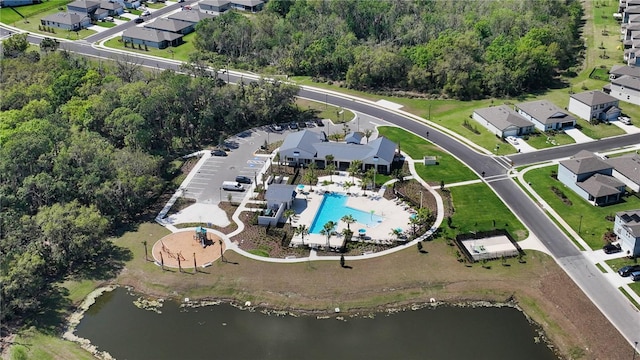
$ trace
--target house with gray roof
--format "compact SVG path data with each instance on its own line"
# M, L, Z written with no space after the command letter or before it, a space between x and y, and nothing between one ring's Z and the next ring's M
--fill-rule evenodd
M165 18L158 18L150 23L144 25L145 28L153 29L163 31L185 35L189 33L194 31L195 27L194 23L178 20L169 19Z
M100 9L106 10L107 12L107 16L117 16L121 15L124 11L124 6L121 4L115 1L102 1L100 4Z
M576 119L572 116L549 101L545 100L540 100L531 102L516 104L514 109L522 116L533 123L536 128L541 131L558 130L568 127L573 127L576 123Z
M275 226L280 222L286 222L287 219L283 219L284 210L291 208L296 197L296 185L280 184L269 184L265 193L265 199L267 203L267 206L258 217L258 224Z
M472 117L475 120L494 134L502 138L509 136L517 136L529 134L534 130L534 124L506 105L501 105L499 106L491 107L474 110Z
M75 0L67 5L67 11L71 13L75 13L79 15L89 16L93 18L94 13L100 8L100 2L91 0Z
M198 5L201 12L212 15L216 16L227 11L231 9L231 4L229 0L202 0Z
M129 43L130 44L142 46L148 46L161 49L171 46L179 46L182 42L182 34L180 34L152 29L141 27L132 27L125 30L122 35L122 39L125 44Z
M360 144L340 142L328 142L324 133L318 133L306 130L288 134L280 148L280 161L293 166L305 166L313 162L321 169L327 165L326 156L332 154L337 170L346 170L354 160L362 161L362 171L371 168L376 168L378 173L390 173L392 163L396 160L397 144L386 138L380 137L366 144Z
M190 23L195 24L202 20L215 17L213 15L209 14L196 10L181 10L183 11L176 12L168 16L168 19L175 20L185 21Z
M0 8L7 7L12 7L28 5L34 4L43 2L41 1L43 0L0 0Z
M264 6L264 1L260 0L231 0L231 7L238 10L244 11L257 12L262 10Z
M569 103L568 111L576 115L581 118L590 122L594 119L601 121L607 121L616 120L620 116L619 101L618 99L601 91L594 90L596 91L588 91L571 95Z
M640 77L638 77L627 75L623 75L613 79L611 79L609 90L609 94L614 97L620 100L628 102L633 104L640 105Z
M624 211L616 213L613 230L617 237L622 250L627 256L638 257L640 256L640 210L633 210L629 211Z
M613 176L624 183L627 187L636 192L640 192L640 156L634 153L608 159L605 161L613 167Z
M74 31L78 31L91 25L91 19L84 15L79 15L74 13L62 12L49 15L41 19L41 25L48 27L54 27L67 30Z
M361 143L363 138L364 138L364 133L360 132L349 132L345 137L345 139L344 139L346 143L356 144L360 144Z
M609 72L609 77L611 80L619 77L625 75L636 77L640 77L640 67L624 65L614 65Z
M592 153L583 150L571 158L560 162L558 166L557 177L558 180L593 205L598 206L606 205L620 201L621 197L625 192L625 184L612 176L613 170L613 166Z

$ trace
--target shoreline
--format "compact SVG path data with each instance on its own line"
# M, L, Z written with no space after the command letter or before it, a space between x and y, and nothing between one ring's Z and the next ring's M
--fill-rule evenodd
M270 316L287 316L298 317L305 316L314 317L319 320L334 318L345 322L347 319L374 318L378 315L391 315L405 311L434 310L444 307L479 308L501 308L506 307L515 309L524 315L526 320L538 335L534 339L535 343L543 342L553 353L558 359L562 359L557 346L552 342L543 329L542 325L533 320L518 304L517 299L512 296L503 302L483 300L473 300L453 302L439 301L432 298L427 302L418 302L390 304L381 304L373 308L352 309L346 312L338 311L338 307L334 311L315 309L280 309L258 305L253 306L249 301L242 305L237 299L208 297L200 299L186 301L171 297L152 297L152 295L141 292L130 286L112 284L98 287L89 293L75 311L67 317L65 330L62 339L75 343L90 353L96 358L102 360L118 360L105 350L100 350L88 339L79 337L75 333L77 327L84 317L84 315L100 296L120 288L125 289L132 297L138 299L133 301L134 305L143 311L152 311L162 314L159 310L167 300L173 302L180 308L196 309L203 307L227 304L241 311L258 312Z

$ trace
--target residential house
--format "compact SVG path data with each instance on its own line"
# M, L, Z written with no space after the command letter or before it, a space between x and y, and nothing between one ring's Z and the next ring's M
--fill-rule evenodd
M117 16L121 15L124 11L124 9L123 5L117 2L113 1L104 1L100 3L100 8L107 11L107 16Z
M125 30L122 35L122 40L126 43L143 46L147 46L162 49L171 46L179 46L182 42L182 34L180 34L152 29L141 27L132 27Z
M348 168L353 161L358 160L362 162L362 169L375 168L378 173L390 173L392 163L396 160L397 144L384 137L380 137L365 144L361 144L327 141L326 134L305 130L293 133L287 136L280 148L280 156L281 162L285 162L292 166L305 165L313 163L320 167L326 166L326 155L332 155L337 169L344 170Z
M189 33L194 31L195 25L194 23L179 20L175 20L164 18L158 18L150 23L144 25L145 28L153 29L163 31L185 35Z
M272 184L267 187L265 195L265 199L267 203L267 206L263 213L258 218L258 223L261 225L269 225L273 226L280 222L286 221L286 219L281 219L285 210L291 208L296 195L296 185L278 184Z
M621 111L618 106L620 104L618 99L601 91L594 90L596 91L588 91L571 95L569 103L568 111L579 116L581 118L591 122L594 118L601 121L608 121L617 119Z
M63 12L59 12L45 17L41 19L41 25L48 27L54 27L67 30L74 31L78 31L91 25L91 19L86 16L73 13Z
M123 6L123 8L128 9L136 9L141 6L141 1L139 0L112 0L116 2L117 2Z
M621 76L626 75L636 77L640 77L640 67L624 65L614 65L609 72L609 79L612 80L620 77Z
M514 109L525 118L533 123L536 128L541 131L558 130L568 127L573 127L576 123L576 118L561 109L554 104L546 100L540 100L531 102L517 104Z
M28 5L40 3L43 1L41 0L0 0L0 8L7 7L12 7Z
M215 16L196 10L181 10L183 11L176 12L168 16L168 19L188 22L196 25L199 21L209 18L213 18Z
M636 5L632 5L634 6L628 6L624 9L623 14L622 22L625 23L629 23L629 17L632 15L636 15L640 14L640 6Z
M212 15L218 15L227 11L231 8L231 3L227 0L203 0L198 4L201 12L206 13Z
M581 151L572 158L560 162L558 168L557 176L558 180L568 187L581 197L596 206L611 204L619 201L625 192L625 184L612 176L613 170L613 166L588 151Z
M640 155L633 153L618 157L610 158L605 161L613 167L613 176L624 183L627 187L636 192L640 192Z
M497 106L474 110L472 118L488 129L489 131L502 138L509 136L516 136L530 134L534 128L534 124L506 105Z
M264 5L264 1L260 0L231 0L231 8L243 11L257 12L262 10Z
M636 257L640 257L640 210L633 210L631 211L625 211L616 213L613 232L617 235L619 243L623 251L627 256Z
M633 104L640 105L640 78L632 76L627 75L623 75L612 80L609 89L609 94L617 99L625 101Z
M95 15L96 11L100 8L100 2L91 0L76 0L66 5L68 13L74 13L83 16L87 16L91 18L91 19L95 19Z

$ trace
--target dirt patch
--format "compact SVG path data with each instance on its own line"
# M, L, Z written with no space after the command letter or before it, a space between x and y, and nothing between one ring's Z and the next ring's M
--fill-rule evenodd
M217 236L209 232L206 234L205 247L202 246L200 242L195 239L195 231L183 231L170 234L157 241L153 246L152 251L152 255L157 263L163 263L166 267L178 268L179 264L183 268L193 268L194 264L200 266L218 260L225 248L224 242Z

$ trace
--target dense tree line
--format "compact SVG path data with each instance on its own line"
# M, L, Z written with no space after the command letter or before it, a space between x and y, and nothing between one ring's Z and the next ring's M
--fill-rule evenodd
M112 276L122 253L105 239L118 228L134 222L166 189L173 170L170 160L256 125L296 119L298 113L293 103L297 88L279 83L263 81L239 86L229 86L215 77L182 75L171 72L143 72L139 66L121 60L117 64L92 63L64 52L39 53L15 47L11 55L0 62L0 183L0 284L2 298L0 311L2 320L16 319L38 311L44 301L57 291L54 283L73 276Z
M583 11L578 0L481 0L477 1L433 0L408 1L402 0L272 0L267 3L266 10L251 17L232 12L198 23L195 46L211 60L220 64L230 60L238 66L249 66L262 69L271 69L291 75L305 75L333 81L342 81L348 87L367 90L394 89L446 95L462 99L512 95L549 86L558 71L570 69L580 52L579 28Z

